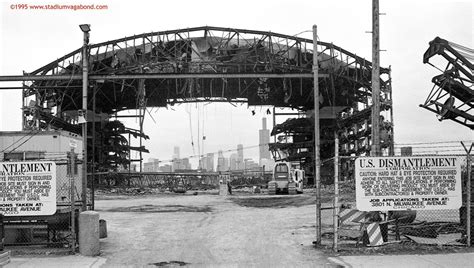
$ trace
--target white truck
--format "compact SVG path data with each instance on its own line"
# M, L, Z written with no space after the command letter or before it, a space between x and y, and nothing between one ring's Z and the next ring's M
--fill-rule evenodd
M273 169L273 173L272 180L268 184L268 194L273 195L279 193L288 193L289 195L293 195L297 193L303 193L304 170L296 169L292 169L290 163L286 162L276 162Z

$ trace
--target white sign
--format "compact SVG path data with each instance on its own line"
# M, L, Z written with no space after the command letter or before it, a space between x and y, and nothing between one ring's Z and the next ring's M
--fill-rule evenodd
M38 161L29 162L0 162L0 213L6 216L22 216L45 215L53 215L56 211L56 165L54 162Z
M461 159L455 156L411 156L409 157L363 157L355 159L356 205L358 210L365 211L406 210L426 210L457 209L462 205L461 186Z

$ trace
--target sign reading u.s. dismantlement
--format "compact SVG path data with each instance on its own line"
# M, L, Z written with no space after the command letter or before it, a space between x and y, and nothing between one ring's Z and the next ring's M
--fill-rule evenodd
M356 203L357 209L363 211L406 210L425 210L458 209L462 204L461 187L461 159L455 156L410 156L408 157L363 157L355 159Z
M22 216L45 215L53 215L56 211L56 166L55 162L41 161L35 162L0 162L0 213L6 216Z

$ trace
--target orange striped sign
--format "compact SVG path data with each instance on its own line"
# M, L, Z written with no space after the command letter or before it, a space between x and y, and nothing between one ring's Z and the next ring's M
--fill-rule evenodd
M383 244L383 239L380 228L379 223L375 222L368 225L366 229L370 245L371 246L379 246Z
M367 212L360 211L355 209L342 209L339 214L339 217L342 223L350 222L354 222L358 223L362 222L365 218L367 214Z

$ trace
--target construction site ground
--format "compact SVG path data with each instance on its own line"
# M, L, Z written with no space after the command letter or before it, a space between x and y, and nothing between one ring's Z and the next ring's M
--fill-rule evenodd
M153 248L163 253L159 262L179 261L197 264L251 263L274 264L301 264L319 262L325 265L324 256L389 254L436 254L473 252L471 248L460 246L420 245L404 237L399 243L389 243L381 247L374 248L357 245L355 240L340 237L340 253L334 253L332 249L333 212L332 208L333 186L322 186L322 208L322 218L323 246L316 248L311 244L315 239L315 190L311 188L298 195L267 195L265 191L258 194L252 193L250 186L235 190L233 196L219 196L217 190L199 191L189 191L185 194L175 194L167 192L147 192L132 190L125 192L119 190L102 192L96 202L96 209L108 223L109 237L102 244L103 257L113 259L113 263L120 263L120 259L111 254L120 254L123 245L125 252L130 247L141 248L153 256L147 264L156 259ZM346 184L340 187L340 203L355 206L353 189ZM114 241L115 231L119 234L120 240ZM192 249L197 244L201 245L197 251ZM156 243L147 247L148 240Z
M323 246L315 247L312 243L315 239L315 196L314 189L305 189L305 193L292 196L284 195L270 196L265 193L253 194L250 188L239 189L230 196L218 196L217 190L199 191L189 191L185 194L176 194L162 191L129 189L118 189L97 191L96 208L101 218L107 221L108 237L101 240L101 255L96 257L86 257L78 255L60 255L53 253L43 256L26 253L14 255L8 267L147 267L175 267L180 266L203 267L379 267L470 267L474 259L474 253L466 247L447 247L418 245L408 242L391 244L373 248L361 246L357 247L341 245L341 251L335 254L331 249L331 238L323 235ZM328 232L332 227L332 209L322 210L322 222L323 232ZM323 207L330 207L332 187L323 186ZM348 201L353 200L353 192L349 189L341 190L341 199Z
M314 195L306 193L294 196L270 196L263 194L252 195L247 192L238 192L226 197L217 195L217 191L206 191L194 195L192 191L185 194L164 193L140 196L111 195L101 196L96 201L96 208L101 218L107 220L108 237L101 240L101 257L106 258L105 267L114 267L123 265L140 266L166 266L170 265L213 266L231 265L260 267L325 266L332 266L325 254L315 248L312 243L315 239L315 208ZM328 221L333 220L328 216Z

